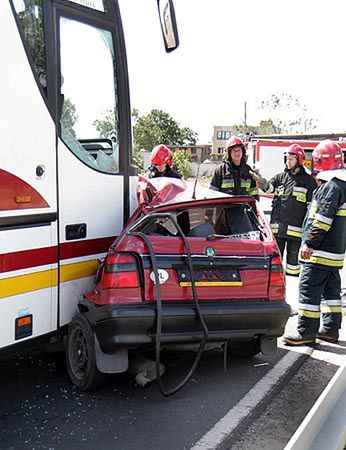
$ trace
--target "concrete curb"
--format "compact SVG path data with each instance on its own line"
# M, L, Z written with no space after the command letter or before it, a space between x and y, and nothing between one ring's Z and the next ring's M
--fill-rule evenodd
M346 443L346 364L340 367L324 390L319 398L286 446L283 450L344 450Z

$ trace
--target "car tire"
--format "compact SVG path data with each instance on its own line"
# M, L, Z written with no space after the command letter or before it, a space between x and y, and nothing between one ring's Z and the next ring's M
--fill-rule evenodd
M231 357L242 358L250 358L260 353L261 352L260 343L259 339L254 338L247 341L233 341L228 344L228 352Z
M106 376L97 370L94 340L94 333L86 317L82 314L78 314L70 323L67 337L66 360L68 373L72 383L81 391L92 391L97 389L104 383Z

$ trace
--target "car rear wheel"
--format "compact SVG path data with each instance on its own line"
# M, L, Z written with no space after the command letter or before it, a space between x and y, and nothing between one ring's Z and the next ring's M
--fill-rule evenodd
M249 358L255 356L261 352L260 343L260 339L254 338L247 341L233 341L228 344L228 352L230 356L240 358Z
M74 318L70 324L67 339L67 345L66 354L68 374L73 384L83 391L91 391L96 389L105 381L105 375L98 371L96 363L96 358L94 340L94 333L87 319L83 314L79 314Z

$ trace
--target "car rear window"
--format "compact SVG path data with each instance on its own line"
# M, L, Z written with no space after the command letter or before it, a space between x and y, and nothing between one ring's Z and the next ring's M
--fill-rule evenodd
M145 222L138 226L137 230L149 235L176 236L180 235L174 223L175 219L185 236L190 237L205 237L215 235L225 236L236 239L248 239L259 240L261 237L261 228L256 214L248 203L243 203L224 206L224 205L178 209L160 217L153 217L150 221L150 214Z

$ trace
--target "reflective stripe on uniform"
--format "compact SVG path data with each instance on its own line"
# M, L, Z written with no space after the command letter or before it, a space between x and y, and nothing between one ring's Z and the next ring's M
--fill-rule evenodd
M270 223L270 225L271 229L274 234L277 234L279 229L279 224L275 223Z
M294 187L293 190L292 195L297 198L296 199L297 201L305 203L307 199L306 198L307 189L306 188L298 187Z
M337 210L336 215L337 216L346 216L346 203L345 203Z
M330 230L331 226L325 223L319 221L315 219L314 219L312 223L312 226L316 228L321 229L327 232Z
M299 309L311 311L320 311L320 305L307 304L303 303L299 303Z
M295 226L288 225L287 230L287 235L298 237L302 237L302 228L298 227L293 227Z
M342 313L342 306L336 306L322 305L321 308L322 313Z
M316 312L304 310L299 309L298 311L298 315L302 317L312 318L316 318L319 319L321 314L320 311Z
M309 260L305 261L307 262L324 265L331 267L337 267L341 268L343 265L343 261L339 261L331 260L324 258L313 256L311 256Z
M221 187L221 189L226 189L235 187L234 186L234 181L223 181Z
M286 264L286 273L289 274L295 275L300 273L300 265L294 265Z
M241 183L240 184L242 188L247 188L245 189L249 190L251 185L251 181L247 181L241 180Z
M303 187L299 187L295 186L293 189L293 191L305 193L307 193L308 189Z
M320 318L320 305L315 305L299 303L298 315L301 316L311 318Z
M321 304L321 311L324 313L342 313L342 304L341 299L333 299L335 300L327 299L329 300L324 300Z
M323 300L322 304L327 304L331 306L341 306L342 304L341 299L335 299L333 300L329 299L327 300Z
M314 219L318 220L318 221L326 223L326 224L331 225L333 223L333 219L322 215L318 213L316 215L315 213Z
M342 261L344 260L345 254L333 253L325 251L319 250L314 250L313 253L313 255L318 256L324 258L331 259L335 260Z
M312 255L310 257L306 262L309 262L328 266L333 267L340 267L340 269L343 265L344 258L345 254L339 254L327 252L326 251L314 250Z
M258 190L259 189L256 188L252 189L249 193L249 195L257 195L258 194Z

